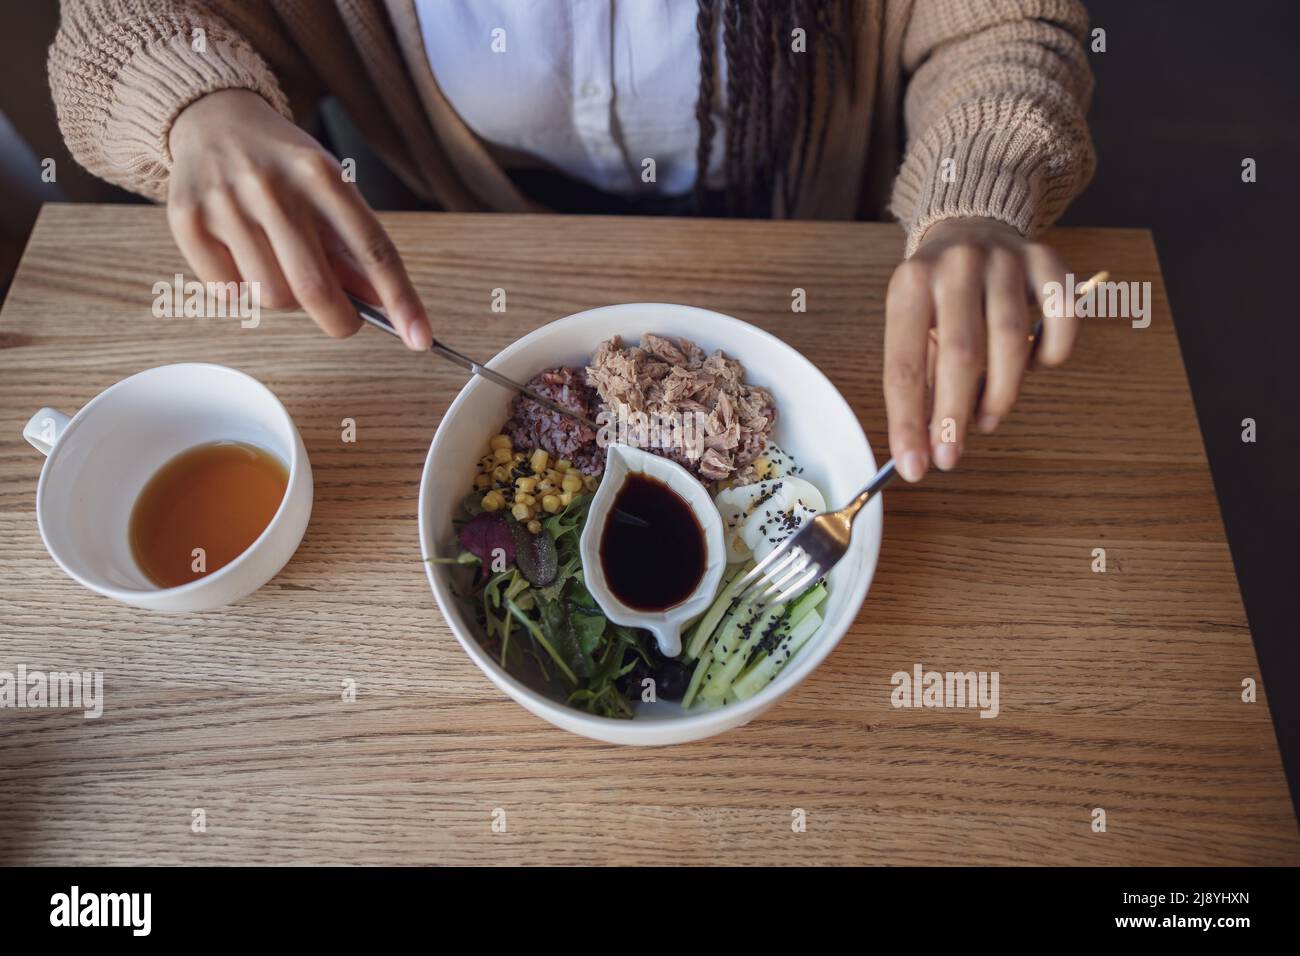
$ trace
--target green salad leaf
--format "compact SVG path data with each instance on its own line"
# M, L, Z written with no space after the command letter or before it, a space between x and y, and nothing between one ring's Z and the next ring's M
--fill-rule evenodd
M608 622L603 613L597 610L590 610L571 602L569 606L571 623L580 647L586 655L595 655Z
M539 608L542 629L570 671L581 678L591 677L595 667L590 648L584 647L575 624L571 605L565 601L540 603Z
M611 623L604 615L585 585L579 547L592 496L576 496L565 509L544 519L541 532L534 535L505 513L494 513L490 520L471 496L466 499L467 535L477 547L479 535L495 537L498 527L508 528L513 546L510 567L495 573L475 562L477 572L471 587L475 612L503 667L518 666L530 655L549 678L559 683L570 705L601 716L631 718L633 708L619 682L639 665L643 668L651 662L645 644L649 633Z

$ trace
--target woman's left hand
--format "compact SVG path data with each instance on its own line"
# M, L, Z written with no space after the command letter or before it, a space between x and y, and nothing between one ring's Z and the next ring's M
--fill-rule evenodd
M1065 263L1053 248L1025 238L1010 225L985 217L942 220L929 228L915 254L896 269L887 291L884 372L883 376L891 451L903 478L913 483L923 477L931 460L943 471L951 470L959 461L972 419L982 432L992 432L1013 406L1029 354L1029 332L1048 282L1066 283ZM1064 315L1046 317L1036 360L1046 366L1061 365L1070 353L1079 322L1069 309ZM938 347L934 359L933 402L927 414L931 329L937 330ZM976 408L981 376L987 377L983 393Z

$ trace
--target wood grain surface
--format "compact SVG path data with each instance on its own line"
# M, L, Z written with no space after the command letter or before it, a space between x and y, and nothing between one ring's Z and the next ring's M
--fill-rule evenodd
M887 493L883 554L868 600L852 631L814 675L763 717L718 739L641 751L586 741L542 723L498 692L461 651L434 605L419 557L415 510L422 463L436 425L464 379L456 368L410 353L374 330L332 342L299 313L267 314L255 330L230 319L154 319L151 284L185 268L157 207L45 207L0 320L0 668L103 670L107 705L99 721L61 710L0 710L0 863L1263 864L1300 863L1300 845L1265 699L1243 703L1242 679L1260 678L1215 500L1152 240L1145 230L1068 229L1050 235L1080 277L1107 267L1115 280L1152 282L1155 318L1146 330L1117 319L1089 319L1069 367L1028 378L1018 408L995 436L973 440L958 472ZM43 404L73 411L111 383L149 366L187 360L217 361L251 372L279 394L300 428L314 466L316 499L311 524L295 559L260 592L220 612L175 616L137 611L87 592L63 575L42 548L33 510L41 457L19 437L26 418ZM886 430L880 387L883 293L903 243L892 225L395 214L384 216L445 341L469 354L488 357L531 328L580 309L627 300L675 301L716 309L770 329L821 366L850 401L878 450ZM890 676L919 662L928 669L999 671L1002 713L892 708ZM808 313L791 313L792 288L807 290ZM506 313L489 311L493 288L507 289ZM357 442L341 442L341 419L356 419ZM1107 573L1090 571L1095 547L1107 549ZM342 702L340 681L357 681L357 701ZM1105 809L1107 832L1092 832L1093 808ZM192 833L192 811L202 808L208 829ZM806 833L791 830L794 810L806 812ZM492 831L496 809L506 810L506 832Z

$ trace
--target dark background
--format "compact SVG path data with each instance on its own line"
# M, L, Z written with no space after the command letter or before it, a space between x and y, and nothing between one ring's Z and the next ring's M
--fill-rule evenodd
M1300 55L1300 0L1086 0L1094 26L1106 29L1107 52L1089 54L1097 83L1090 116L1099 162L1096 178L1063 218L1064 224L1152 228L1294 801L1300 804L1300 646L1291 601L1300 589L1300 554L1293 545L1300 530L1300 415L1294 366L1300 354L1296 303L1300 280L1296 235L1300 223ZM132 199L77 169L61 148L45 79L45 52L58 20L54 0L0 0L0 299L42 200L103 201ZM16 189L14 183L32 184L44 156L58 157L59 184ZM368 198L382 208L406 204L407 197L367 190ZM1247 156L1257 160L1257 182L1241 182L1241 161ZM1241 442L1242 420L1256 420L1257 442ZM346 135L345 122L326 111L325 124L336 135Z
M1094 26L1107 30L1107 53L1089 53L1097 84L1089 117L1098 156L1096 178L1062 218L1064 224L1148 227L1152 230L1294 803L1300 808L1300 632L1292 603L1300 594L1300 406L1297 400L1300 302L1300 186L1300 3L1295 0L1086 0ZM1257 182L1242 183L1241 162L1246 156L1257 160ZM1241 442L1242 421L1256 420L1256 443Z

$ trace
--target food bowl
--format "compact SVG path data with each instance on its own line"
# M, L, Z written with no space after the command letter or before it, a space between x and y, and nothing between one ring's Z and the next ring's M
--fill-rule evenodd
M712 709L685 709L673 702L640 703L632 720L595 716L566 705L562 699L507 672L480 644L479 626L455 594L452 565L428 563L429 558L446 555L456 533L452 523L488 441L508 416L513 393L477 377L463 388L442 419L427 456L419 493L419 529L422 553L433 594L454 635L471 659L498 688L531 712L558 727L586 737L619 744L662 745L701 739L747 723L789 693L823 661L851 626L866 596L879 556L882 528L882 507L878 495L856 520L850 551L829 576L821 629L769 685L747 700ZM547 324L509 345L490 362L491 368L524 382L548 367L584 365L598 344L616 335L633 344L645 333L692 339L708 352L718 348L744 365L746 381L766 388L774 398L779 414L773 439L803 467L803 474L822 491L829 507L839 507L862 489L877 467L871 448L854 412L830 381L802 354L769 333L730 316L689 306L636 302L588 310Z

